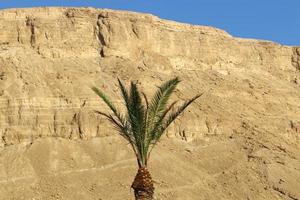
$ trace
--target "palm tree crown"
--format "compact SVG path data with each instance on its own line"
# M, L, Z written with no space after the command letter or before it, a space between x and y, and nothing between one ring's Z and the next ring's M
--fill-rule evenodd
M131 81L130 90L126 89L122 82L118 79L119 86L127 111L126 115L121 114L110 99L99 89L92 86L92 90L105 102L112 112L112 114L109 114L98 111L95 112L106 117L111 122L121 135L123 137L130 143L136 156L139 167L147 166L148 159L153 148L157 143L165 131L174 120L194 101L202 95L198 95L186 101L179 107L175 108L176 101L171 103L168 105L169 100L176 87L180 81L178 77L177 77L167 81L160 86L151 100L149 102L145 94L139 91L136 83L132 82Z

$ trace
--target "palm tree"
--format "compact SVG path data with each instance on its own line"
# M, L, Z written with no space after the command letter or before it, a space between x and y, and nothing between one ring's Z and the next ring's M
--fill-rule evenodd
M122 137L131 145L137 159L137 163L139 168L131 187L134 189L135 197L136 200L153 200L154 188L153 181L147 167L148 161L152 150L158 142L165 131L174 120L194 101L202 95L197 95L191 99L184 102L184 104L175 109L176 101L168 105L168 101L171 95L180 81L178 77L176 77L163 83L158 89L151 101L149 102L145 94L139 91L136 83L131 82L130 90L128 91L120 80L118 79L119 86L127 111L126 115L121 114L110 99L99 89L93 86L92 89L106 104L113 113L109 114L98 111L94 111L106 117L114 126Z

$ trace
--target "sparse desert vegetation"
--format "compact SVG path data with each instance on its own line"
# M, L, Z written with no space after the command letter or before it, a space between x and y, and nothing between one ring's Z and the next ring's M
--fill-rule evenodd
M220 29L204 26L196 26L169 21L147 14L89 8L30 8L0 10L0 200L129 200L133 199L134 191L130 188L137 169L137 160L132 148L108 122L103 116L96 114L94 109L109 114L110 110L89 87L95 85L111 98L116 107L125 108L119 92L118 76L125 84L136 79L140 90L151 97L156 95L153 86L161 86L165 81L177 76L182 80L173 94L173 100L183 101L197 94L204 93L200 100L194 101L178 119L168 127L151 154L149 167L155 186L155 199L160 200L197 200L201 199L222 200L283 200L300 199L300 136L300 71L300 49L267 41L236 38Z

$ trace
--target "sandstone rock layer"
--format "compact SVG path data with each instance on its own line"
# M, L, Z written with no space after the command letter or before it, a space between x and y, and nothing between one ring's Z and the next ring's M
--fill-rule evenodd
M300 47L283 46L272 42L235 38L224 31L211 27L189 25L160 19L152 15L92 8L34 8L30 9L12 9L0 11L0 185L0 199L132 199L129 187L136 171L134 156L128 147L104 119L94 114L94 110L108 111L89 87L95 85L106 91L122 107L116 81L117 76L127 83L132 80L137 81L144 92L151 95L158 85L171 77L178 76L183 80L174 98L184 100L198 93L205 93L168 131L154 154L151 169L156 180L157 199L300 199L300 60Z

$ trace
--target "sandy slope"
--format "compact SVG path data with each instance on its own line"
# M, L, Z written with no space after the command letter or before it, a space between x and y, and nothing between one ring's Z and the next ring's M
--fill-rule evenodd
M210 27L188 25L159 19L155 16L135 13L87 8L78 9L68 8L35 8L31 9L14 9L0 11L0 200L39 199L84 199L107 200L132 199L133 195L130 186L137 169L134 157L129 147L115 132L104 119L94 114L93 109L107 110L89 87L95 84L113 96L118 106L122 105L118 96L116 76L128 83L132 80L139 80L140 89L151 95L157 85L174 76L179 76L183 80L174 97L183 100L198 93L205 93L171 128L153 153L150 168L155 181L156 199L196 200L201 199L238 199L245 200L275 199L300 200L300 86L300 49L270 42L235 38L221 30Z

